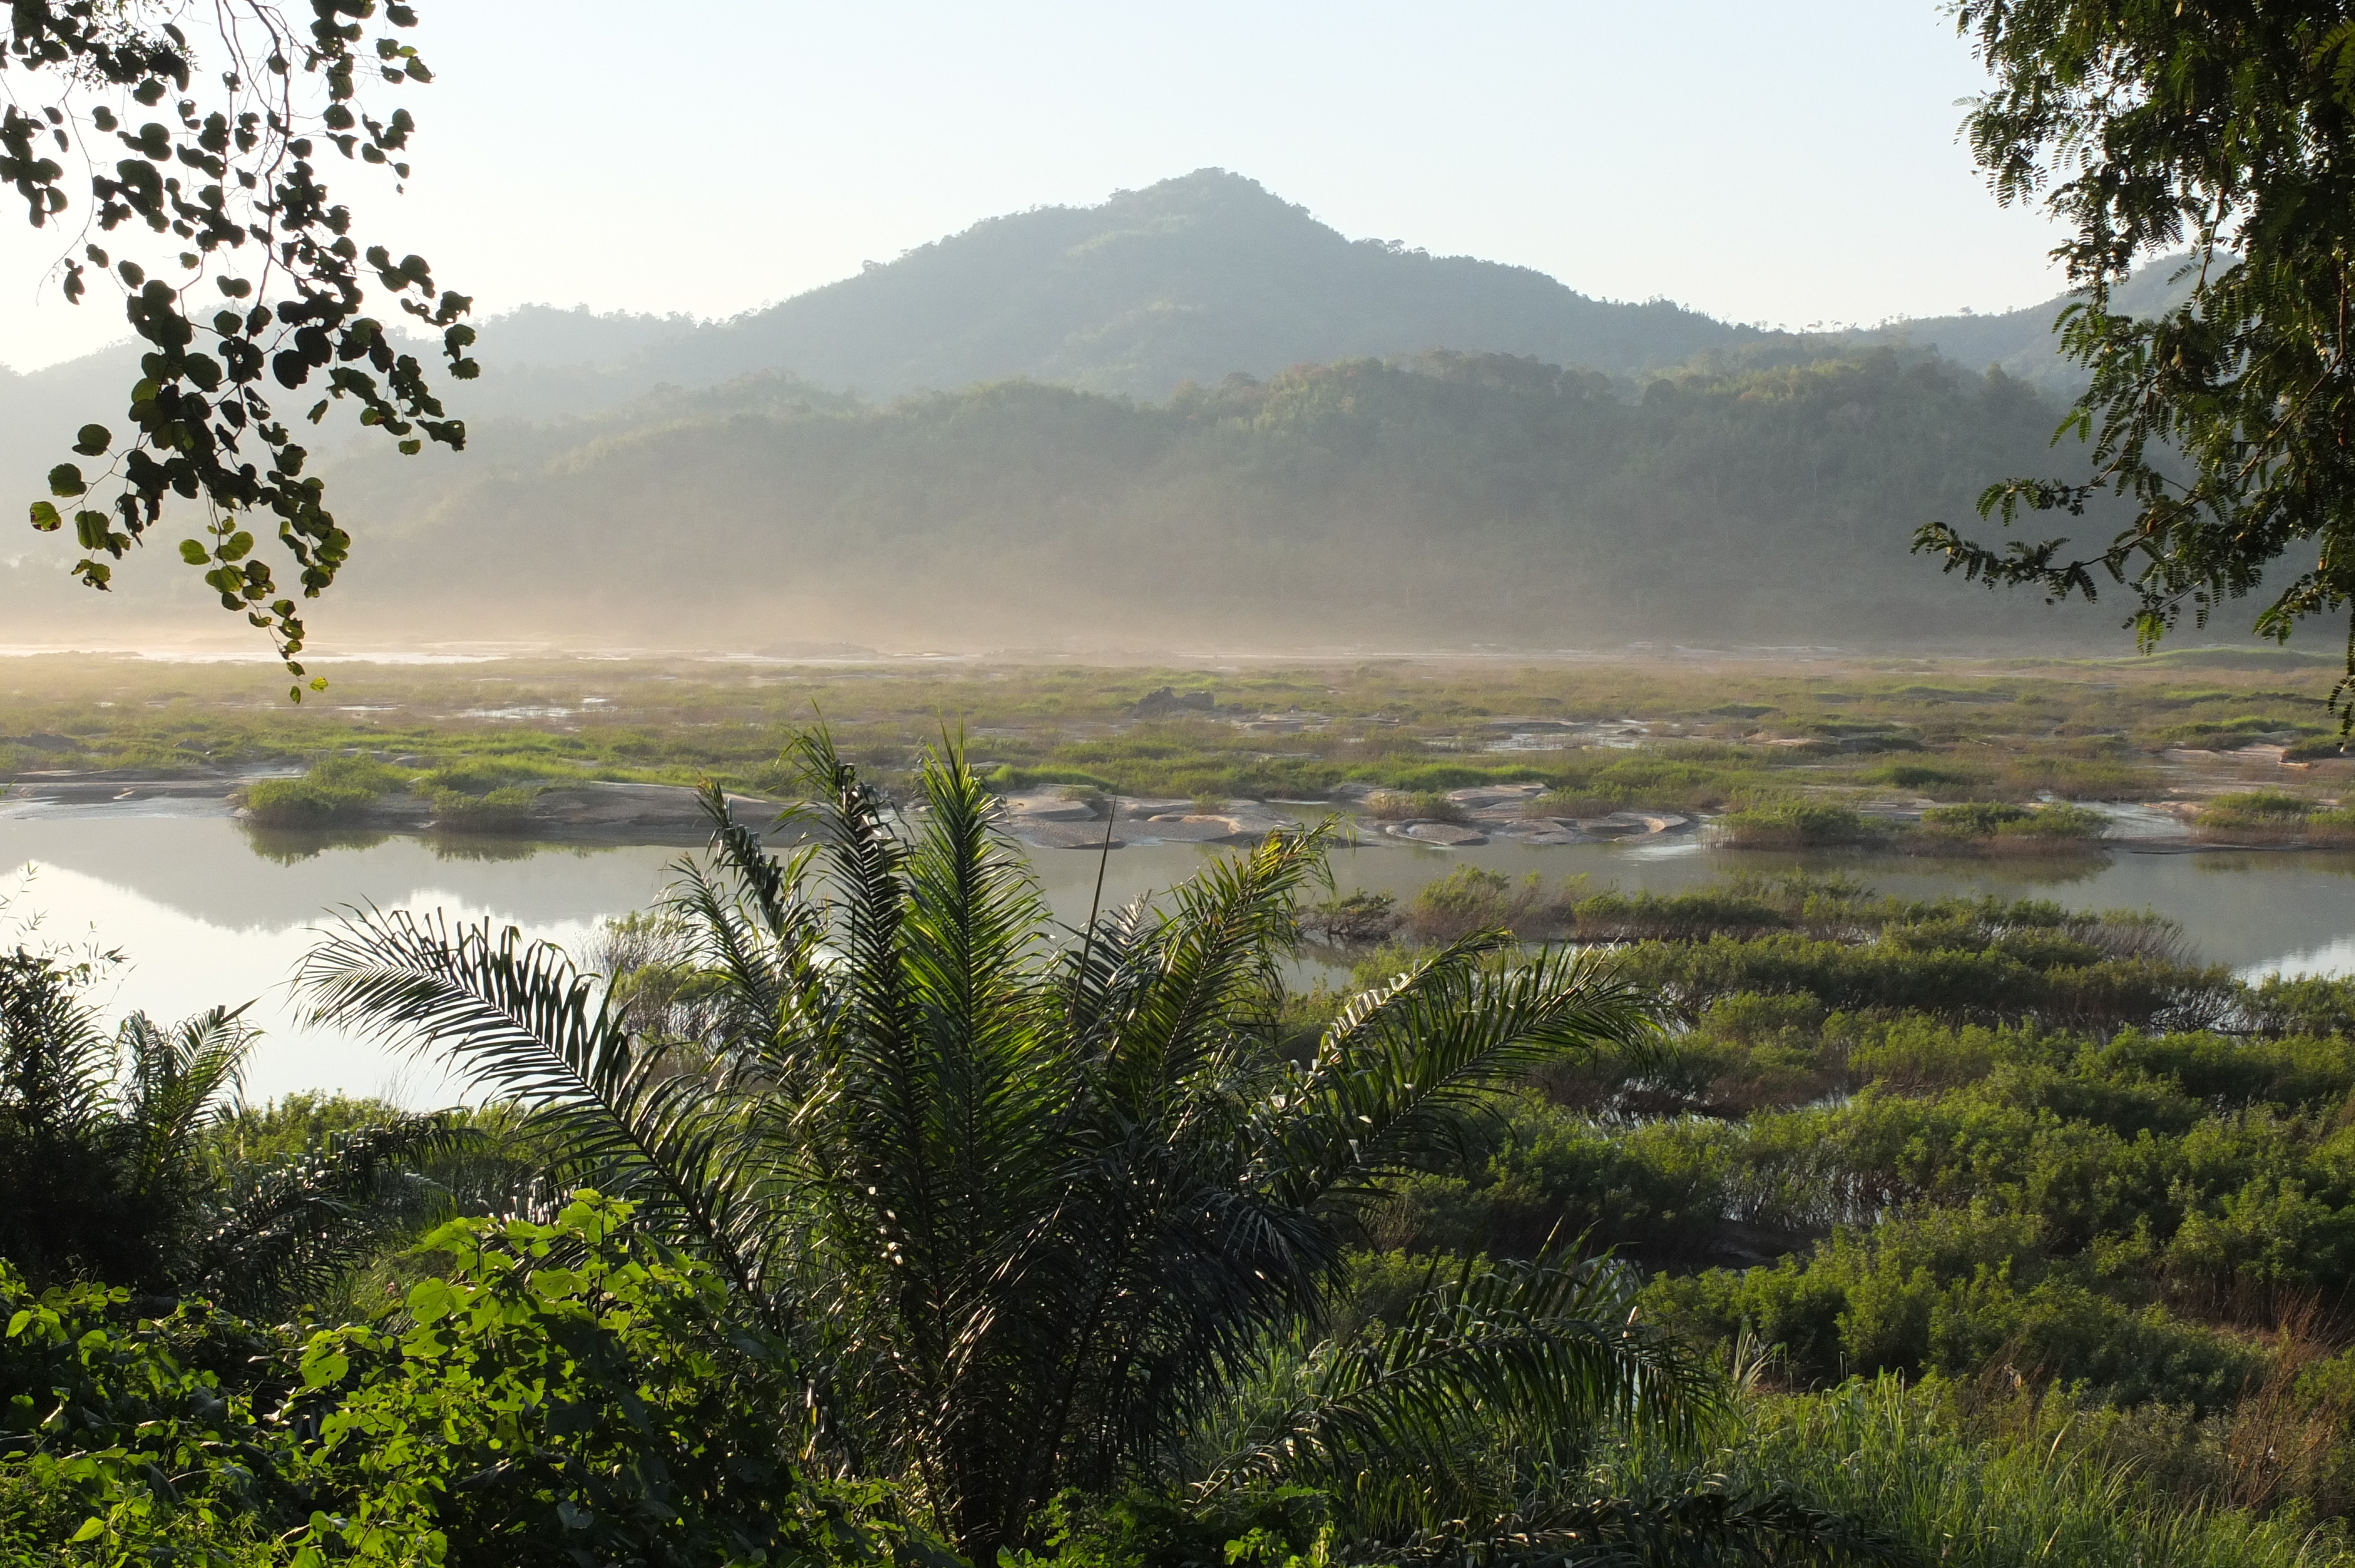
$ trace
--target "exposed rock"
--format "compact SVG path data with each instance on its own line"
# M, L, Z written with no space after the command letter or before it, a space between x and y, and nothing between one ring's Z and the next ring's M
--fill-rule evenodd
M1135 828L1139 835L1172 842L1219 842L1260 835L1246 833L1234 820L1225 816L1200 814L1165 814L1147 819Z
M1143 798L1119 797L1114 800L1114 808L1119 820L1144 820L1158 815L1183 814L1194 809L1194 800L1182 798Z
M1042 820L1025 814L1009 816L1008 827L1021 842L1038 848L1100 850L1105 846L1106 825L1103 821L1081 821ZM1116 835L1111 841L1111 847L1121 848L1126 841Z
M1072 800L1057 790L1004 797L1004 805L1010 818L1023 821L1081 821L1099 820L1094 807L1086 801Z
M679 786L595 781L543 789L531 802L531 830L550 831L561 835L610 836L619 834L701 838L711 829L694 789ZM777 802L730 793L726 800L731 821L758 832L773 827L781 807Z
M1215 711L1215 696L1212 691L1177 694L1172 687L1163 686L1134 704L1130 711L1136 717L1171 716L1194 713L1208 713Z
M1674 831L1689 825L1689 820L1678 814L1618 811L1602 817L1576 820L1574 825L1579 832L1600 837L1623 838L1652 835Z
M1391 825L1384 830L1391 835L1445 847L1465 847L1487 842L1487 835L1480 831L1458 824L1431 821Z

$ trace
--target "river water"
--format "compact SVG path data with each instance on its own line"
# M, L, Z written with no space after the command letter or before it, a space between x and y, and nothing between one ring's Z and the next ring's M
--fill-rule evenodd
M682 850L660 846L582 847L490 842L452 846L405 836L342 843L319 839L260 841L218 810L134 805L56 808L13 803L0 821L0 940L72 949L120 949L125 961L107 968L98 994L110 1017L136 1008L174 1019L218 1003L252 1002L249 1015L266 1031L245 1083L254 1099L319 1087L382 1095L416 1106L445 1102L460 1089L439 1067L302 1022L285 983L317 924L336 907L367 903L512 924L579 950L604 917L644 906L665 887ZM1673 892L1747 870L1807 869L1854 874L1884 892L1915 895L1963 892L2046 897L2073 907L2152 909L2179 921L2198 954L2246 973L2355 973L2355 853L2118 853L2080 863L1952 862L1723 851L1688 838L1642 845L1485 845L1455 852L1389 842L1337 852L1332 863L1337 888L1386 890L1401 898L1466 861L1514 875ZM1226 851L1167 843L1120 848L1103 862L1107 905L1171 886ZM1032 851L1046 895L1060 918L1082 921L1095 895L1099 856L1083 851Z

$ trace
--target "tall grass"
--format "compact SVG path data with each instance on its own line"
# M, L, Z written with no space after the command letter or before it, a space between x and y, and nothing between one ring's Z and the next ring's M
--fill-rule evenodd
M1731 1478L1761 1488L1785 1484L1818 1506L1844 1514L1910 1549L1921 1563L1967 1568L2347 1568L2355 1559L2341 1529L2308 1526L2291 1512L2271 1517L2179 1493L2077 1430L2065 1401L2052 1400L2050 1416L1979 1430L1957 1414L1947 1390L1884 1375L1811 1395L1763 1394L1745 1402L1743 1428L1721 1461ZM1624 1462L1638 1471L1661 1463L1657 1457L1631 1453Z

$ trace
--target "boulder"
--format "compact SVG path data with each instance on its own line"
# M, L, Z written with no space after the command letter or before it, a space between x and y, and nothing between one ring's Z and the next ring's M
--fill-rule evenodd
M1487 842L1487 834L1477 830L1454 823L1427 821L1393 825L1386 830L1394 836L1444 847L1465 847Z

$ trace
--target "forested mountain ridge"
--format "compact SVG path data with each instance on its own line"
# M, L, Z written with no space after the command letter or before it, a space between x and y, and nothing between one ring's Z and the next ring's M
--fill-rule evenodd
M1676 305L1596 302L1532 270L1348 239L1247 179L1207 170L1085 208L1047 208L990 220L828 287L725 323L531 309L486 323L482 380L446 389L474 431L463 459L338 458L332 430L314 444L358 549L326 626L451 635L989 646L1438 644L1588 645L1638 639L1771 643L2110 634L2113 619L1968 591L1904 549L1920 522L1962 519L1989 481L2047 470L2068 371L2049 348L2054 302L2016 313L1904 323L1835 340L1732 326ZM0 464L31 495L84 421L107 415L122 370L101 355L0 384ZM5 595L28 636L77 626L93 607L46 541L28 538ZM101 609L101 624L203 591L159 560ZM489 612L502 579L567 585L506 627Z
M1726 323L1664 300L1635 304L1593 299L1531 269L1347 238L1248 178L1209 168L1083 207L1053 207L994 217L836 282L725 321L528 305L483 323L484 379L458 390L465 416L548 418L620 406L666 385L696 388L769 371L874 398L1019 376L1159 401L1187 380L1211 384L1234 372L1264 377L1295 365L1448 350L1513 355L1629 376L1687 364L1702 355L1806 361L1860 342L1932 346L1973 370L2000 362L2010 375L2057 387L2073 373L2051 358L2050 327L2060 300L2006 313L1902 322L1846 334L1796 334ZM21 376L0 369L0 407L14 426L54 424L48 411L130 352L123 349ZM19 468L36 457L0 441L0 458Z
M527 309L486 330L487 395L498 411L536 415L584 409L663 384L706 387L757 371L783 371L819 386L880 397L1018 376L1158 401L1186 381L1214 382L1236 372L1263 377L1295 365L1451 349L1529 355L1551 363L1627 374L1682 363L1705 349L1734 347L1780 335L1723 323L1662 300L1640 304L1596 301L1530 269L1347 238L1245 177L1209 168L1084 207L1053 207L991 218L846 279L720 323Z
M483 429L478 451L458 461L351 460L333 471L346 509L387 519L337 614L352 630L480 630L518 581L535 585L518 631L563 639L752 646L844 640L892 647L1604 646L1632 640L1812 644L2110 635L2108 610L2066 613L1966 588L1906 551L1913 523L1964 514L1990 476L2044 465L2058 406L2012 377L1967 376L1929 355L1882 350L1804 367L1664 376L1631 400L1609 378L1508 356L1443 354L1392 363L1359 360L1193 387L1157 406L1018 380L872 406L773 376L650 399L620 415Z

